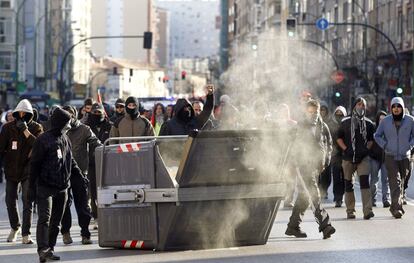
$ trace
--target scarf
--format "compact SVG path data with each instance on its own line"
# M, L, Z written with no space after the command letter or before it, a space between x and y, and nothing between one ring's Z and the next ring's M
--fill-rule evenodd
M367 143L367 135L366 122L364 118L364 116L360 117L359 117L354 108L351 119L351 137L353 153L353 162L355 162L356 144L356 132L355 134L356 129L359 129L359 132L362 136L364 141L364 145L368 144Z

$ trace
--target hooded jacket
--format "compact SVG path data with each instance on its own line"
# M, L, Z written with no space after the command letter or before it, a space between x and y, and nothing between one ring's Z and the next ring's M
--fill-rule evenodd
M94 152L95 148L102 145L99 140L92 131L90 127L82 123L78 120L71 123L71 129L67 132L67 136L68 136L72 145L72 151L73 157L77 163L83 174L87 174L89 163L89 152Z
M382 149L384 149L386 155L389 155L393 156L395 160L402 160L410 157L410 152L414 147L414 118L405 114L403 109L403 115L400 126L397 130L392 114L389 115L383 119L378 128L374 136L375 140ZM399 97L392 98L391 105L400 104L404 110L404 104L403 99Z
M62 130L70 120L70 115L64 110L60 108L56 108L51 117L51 129L38 137L33 146L32 155L30 165L30 187L33 188L37 185L49 187L59 190L67 189L70 185L70 181L71 173L74 173L74 176L83 176L72 155L70 139L66 136L68 135L62 133Z
M335 115L336 112L339 111L343 114L344 118L348 115L347 114L346 109L342 106L338 106L334 111L328 123L327 124L329 128L332 137L333 143L333 148L332 157L341 157L342 150L341 149L337 143L338 133L341 123L336 120Z
M197 116L195 116L194 110L190 102L186 99L178 99L176 104L174 108L174 117L167 122L162 125L159 136L176 135L188 135L192 130L196 129L201 130L205 124L208 120L213 110L214 106L214 94L208 95L202 112ZM185 107L190 107L191 115L188 120L183 120L180 116Z
M352 118L357 118L357 116L354 116L354 111L350 116L343 118L339 129L337 135L337 139L342 139L347 148L343 153L343 160L350 161L354 163L360 163L363 159L369 155L368 143L373 141L373 135L375 131L375 127L372 121L364 116L358 117L361 122L365 122L366 132L366 140L365 140L360 128L355 128L355 151L353 150L352 135L351 127L353 127L352 122ZM354 110L357 102L366 100L358 98L353 106Z
M20 182L26 180L29 175L29 169L30 153L36 139L43 131L42 126L38 123L32 120L33 116L33 110L29 100L21 100L13 112L14 118L19 118L19 111L27 112L24 118L27 124L30 135L28 138L17 128L16 124L17 120L4 124L0 134L0 156L2 156L6 179L15 182Z

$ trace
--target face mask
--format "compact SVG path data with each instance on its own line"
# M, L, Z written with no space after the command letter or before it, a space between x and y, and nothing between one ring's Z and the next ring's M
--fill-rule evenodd
M184 110L181 110L178 114L179 119L184 120L182 121L187 122L191 120L191 111L187 111L183 109Z
M343 117L342 115L335 115L335 119L337 123L340 123L342 121Z
M133 109L126 107L126 112L130 115L132 119L135 119L138 115L138 107L137 107Z
M356 114L360 117L364 116L365 112L365 109L361 108L356 108L355 110Z
M400 113L402 114L396 115L392 114L394 122L395 121L401 121L403 117L403 112Z
M105 118L104 115L100 115L92 114L90 116L90 121L92 125L97 125L104 121Z

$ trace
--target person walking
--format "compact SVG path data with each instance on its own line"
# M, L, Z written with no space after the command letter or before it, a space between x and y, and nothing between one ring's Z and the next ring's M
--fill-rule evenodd
M38 211L38 219L36 233L37 249L40 262L45 262L49 259L54 260L60 260L59 256L55 255L54 250L60 226L67 200L67 190L70 185L70 180L71 176L83 176L72 155L71 144L66 132L70 129L70 123L71 117L69 113L59 107L54 110L51 119L51 129L38 137L33 146L30 167L30 188L29 199L37 201Z
M373 143L374 125L371 120L365 117L366 105L366 100L359 96L355 101L352 111L351 116L344 118L338 131L337 143L343 152L343 156L342 167L344 172L345 186L345 199L347 219L356 219L355 210L355 200L353 178L355 171L359 178L363 210L363 218L367 220L375 216L372 210L372 203L369 178L370 169L369 156L369 152Z
M10 234L7 238L7 242L15 242L19 233L22 232L22 244L32 244L33 242L30 236L30 231L32 220L32 213L33 203L28 199L29 187L29 165L30 157L33 145L36 139L43 131L42 126L33 120L33 110L32 106L28 100L25 99L20 101L13 112L13 116L14 120L5 124L2 129L0 135L0 155L3 159L4 170L6 181L6 203L9 220L11 228ZM21 187L23 210L23 223L21 226L19 212L17 204L19 187Z
M414 118L405 114L404 111L404 100L400 97L394 97L391 101L391 114L384 118L380 124L374 136L375 140L385 153L385 165L387 170L391 196L391 202L390 213L396 218L400 218L404 215L403 202L404 182L408 175L409 171L409 166L411 151L414 147Z
M373 145L370 152L370 165L371 169L370 176L371 174L370 186L372 197L372 202L374 207L376 207L377 185L378 185L379 177L381 177L382 197L383 207L386 208L390 207L389 196L389 187L387 171L384 160L385 159L384 150L374 141ZM376 116L376 127L379 127L379 123L388 115L385 111L379 111Z
M321 198L318 186L317 179L321 171L327 167L332 149L332 139L328 127L323 121L319 114L320 105L318 101L310 99L306 104L306 117L298 122L297 132L292 151L292 156L296 164L299 179L298 188L298 195L292 210L292 212L285 234L290 236L294 236L300 238L304 238L308 236L300 227L304 214L310 203L310 200L315 219L319 226L319 232L322 232L324 239L330 238L335 232L335 228L331 225L329 216L326 210L321 207Z

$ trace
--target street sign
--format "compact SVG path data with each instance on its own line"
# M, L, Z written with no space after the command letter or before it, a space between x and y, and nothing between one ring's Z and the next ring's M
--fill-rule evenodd
M322 31L327 29L329 27L329 23L327 19L323 18L321 18L317 20L316 22L316 26L319 30L323 30Z
M18 81L23 82L26 80L26 58L25 46L23 45L19 45L18 48Z
M331 75L332 81L333 79L336 83L337 84L341 83L345 78L345 76L343 72L341 71L336 71Z

